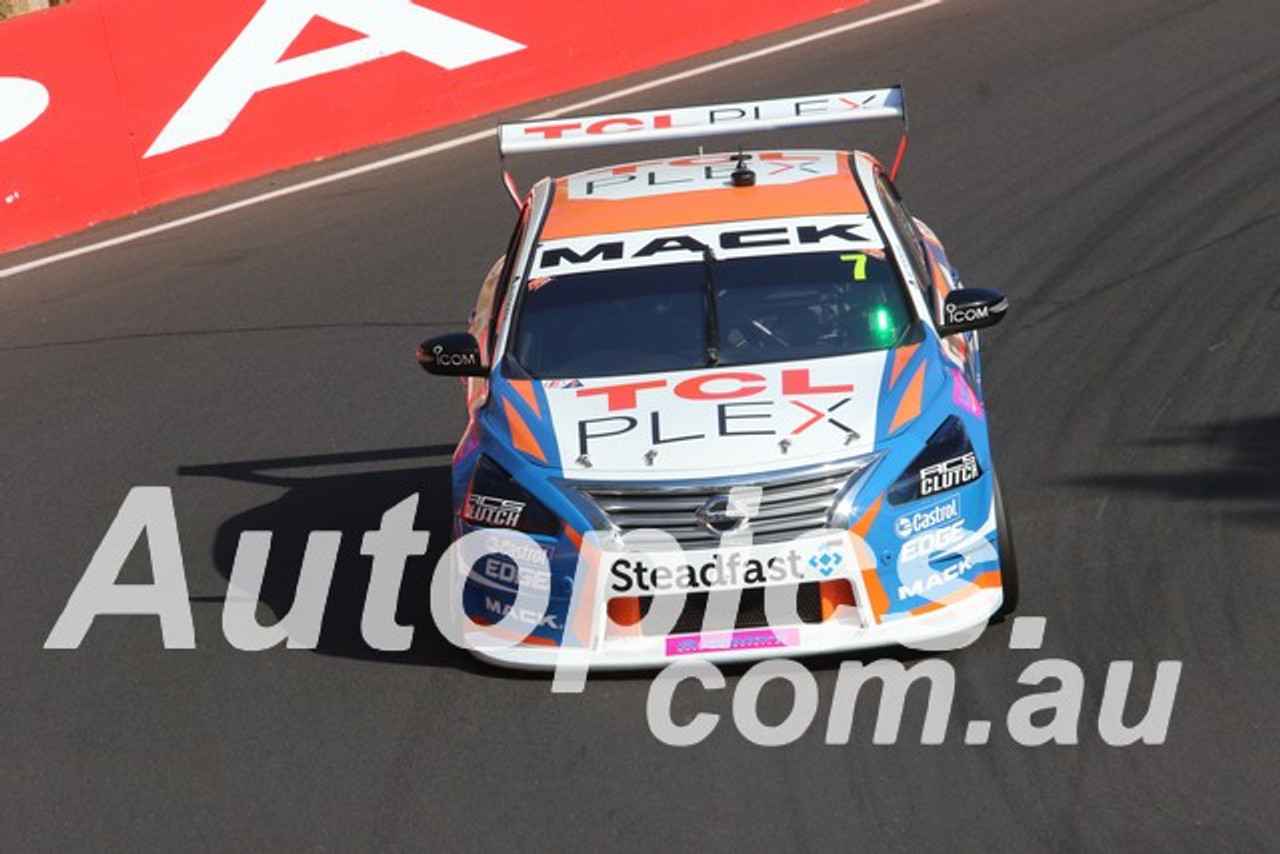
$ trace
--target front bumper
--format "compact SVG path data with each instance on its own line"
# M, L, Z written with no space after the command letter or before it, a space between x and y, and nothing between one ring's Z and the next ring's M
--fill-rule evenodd
M547 670L559 667L583 667L606 670L648 669L660 668L677 661L699 659L718 664L830 654L899 645L935 650L945 648L944 640L956 638L955 647L967 646L1004 601L1001 589L975 588L970 595L937 610L865 626L851 609L824 622L767 629L737 630L728 634L758 635L769 631L784 643L769 646L753 645L738 648L706 649L691 653L671 652L672 639L699 637L714 642L721 633L702 635L635 637L602 639L589 647L516 645L505 647L484 644L483 636L477 635L470 651L479 659L499 666L532 670Z

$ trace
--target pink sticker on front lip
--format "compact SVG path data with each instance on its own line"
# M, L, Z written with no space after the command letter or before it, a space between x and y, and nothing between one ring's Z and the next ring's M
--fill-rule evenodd
M981 403L963 375L958 371L951 369L953 384L953 403L979 418L984 414Z
M689 635L666 638L666 653L668 657L701 653L777 648L797 645L799 641L799 632L795 629L757 629L707 635Z

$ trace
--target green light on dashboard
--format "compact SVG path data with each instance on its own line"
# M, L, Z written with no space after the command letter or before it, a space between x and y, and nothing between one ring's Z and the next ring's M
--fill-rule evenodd
M869 316L870 330L874 344L881 347L891 345L895 339L892 316L888 308L884 306L879 306L872 310Z

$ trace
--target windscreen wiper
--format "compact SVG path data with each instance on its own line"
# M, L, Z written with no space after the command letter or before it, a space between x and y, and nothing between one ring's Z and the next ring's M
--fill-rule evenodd
M705 329L706 348L709 366L717 366L720 362L720 333L718 321L717 303L715 294L712 265L715 260L714 254L710 246L704 246L703 251L705 302L706 300Z

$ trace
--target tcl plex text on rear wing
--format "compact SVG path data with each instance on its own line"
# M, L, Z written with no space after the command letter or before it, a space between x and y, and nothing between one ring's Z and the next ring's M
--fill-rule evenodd
M732 103L573 117L561 117L500 125L498 129L499 152L505 163L505 156L610 145L700 138L718 135L750 133L880 119L900 119L904 125L890 175L895 178L906 149L908 124L903 89L899 84L885 88ZM520 198L513 177L503 168L505 184L519 206Z

